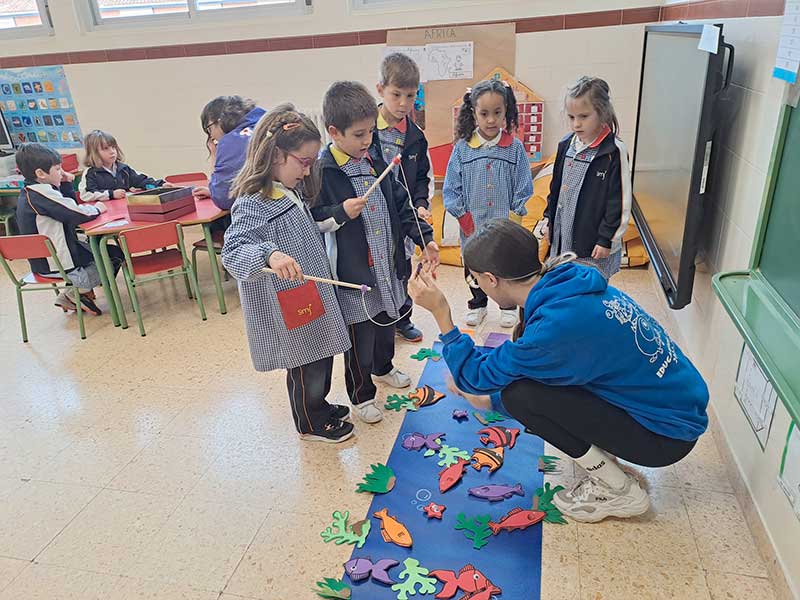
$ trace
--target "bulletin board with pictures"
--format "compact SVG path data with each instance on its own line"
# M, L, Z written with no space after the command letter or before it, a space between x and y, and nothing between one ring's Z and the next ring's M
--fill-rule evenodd
M40 142L55 148L77 148L82 146L82 134L63 66L51 66L0 70L0 107L15 145L27 142Z

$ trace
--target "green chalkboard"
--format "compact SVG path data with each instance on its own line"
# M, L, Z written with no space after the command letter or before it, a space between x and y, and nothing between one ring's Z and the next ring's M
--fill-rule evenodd
M717 273L713 278L714 290L756 359L795 421L800 422L800 311L800 110L785 106L781 112L778 130L772 155L749 269L735 272Z
M760 269L764 277L791 308L796 315L800 316L800 110L795 109L790 112L783 145L783 149L779 164L775 165L776 170L769 214L767 218L760 258L756 266Z

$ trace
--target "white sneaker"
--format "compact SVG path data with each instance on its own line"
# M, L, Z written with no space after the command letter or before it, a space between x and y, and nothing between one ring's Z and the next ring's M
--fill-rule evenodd
M631 475L626 473L627 479L623 487L618 490L610 487L602 481L588 476L580 480L569 490L561 490L553 497L553 502L564 515L576 521L590 523L598 522L608 517L628 518L643 514L649 509L650 503L648 494L641 488L637 479Z
M506 310L501 309L501 316L500 323L501 327L506 328L513 328L517 324L518 320L518 314L516 309L512 309Z
M411 386L411 381L410 377L400 371L395 366L388 374L380 376L376 375L373 375L373 380L380 382L397 389L403 389Z
M370 424L374 424L380 422L383 418L383 413L379 406L375 404L374 400L370 400L354 406L353 407L357 416L364 422Z
M465 321L468 326L474 327L480 325L485 318L487 313L487 307L482 307L480 308L472 309L468 310Z

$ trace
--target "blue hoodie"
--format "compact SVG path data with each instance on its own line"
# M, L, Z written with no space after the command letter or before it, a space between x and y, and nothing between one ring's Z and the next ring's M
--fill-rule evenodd
M648 430L670 438L688 441L696 440L707 428L708 389L700 374L658 323L627 295L608 284L601 274L593 268L569 262L546 273L532 289L524 306L525 330L516 342L507 342L489 353L479 352L470 337L456 328L440 337L444 343L443 355L458 387L468 393L491 394L494 408L503 411L499 391L515 381L528 378L554 386L579 385L613 405L623 409Z
M257 107L248 112L234 129L224 135L217 144L215 165L209 184L209 188L212 200L220 209L229 210L235 200L229 197L232 182L244 164L248 145L254 128L259 120L266 113L264 109Z

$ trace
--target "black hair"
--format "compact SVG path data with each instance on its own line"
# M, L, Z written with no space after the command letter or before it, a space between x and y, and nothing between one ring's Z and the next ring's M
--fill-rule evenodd
M212 100L206 104L201 113L201 126L204 132L209 136L209 127L211 124L218 123L223 132L227 133L235 129L244 117L257 106L253 100L237 95L231 96L220 96Z
M330 86L323 99L323 116L326 127L334 126L339 132L343 133L356 122L366 119L377 120L378 110L376 100L363 84L353 81L337 81Z
M26 181L32 183L37 181L36 170L41 169L47 173L55 165L62 164L62 157L58 152L49 147L39 143L24 143L17 149L15 158L17 167L24 177Z
M418 89L420 81L420 73L419 68L413 59L406 55L401 53L391 53L383 58L380 69L380 84L383 86L393 85L401 89Z
M456 139L470 140L476 127L475 110L479 97L486 93L492 92L500 95L505 99L506 119L505 130L509 133L514 133L518 124L518 111L515 96L512 87L497 79L481 80L472 88L467 90L463 97L462 104L459 111L456 126Z

